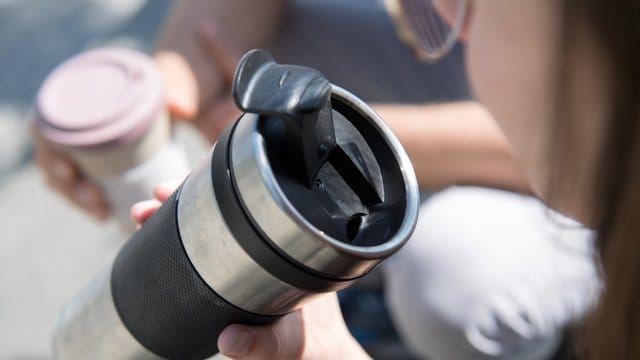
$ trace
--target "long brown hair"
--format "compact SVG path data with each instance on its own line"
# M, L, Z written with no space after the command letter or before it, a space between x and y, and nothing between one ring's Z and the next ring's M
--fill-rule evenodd
M565 0L563 21L564 35L561 52L563 59L559 62L561 73L559 117L553 127L551 156L555 156L554 163L572 167L584 160L570 148L575 144L576 126L580 126L580 119L571 118L569 109L560 103L569 96L564 91L571 92L571 69L572 47L580 33L576 29L587 27L603 56L605 71L608 75L607 92L609 99L608 116L604 121L602 149L598 160L592 194L580 194L589 198L591 222L598 231L599 262L605 287L596 309L585 321L579 337L580 353L588 359L640 359L640 0ZM557 172L551 176L551 195L571 189L558 187L560 180Z

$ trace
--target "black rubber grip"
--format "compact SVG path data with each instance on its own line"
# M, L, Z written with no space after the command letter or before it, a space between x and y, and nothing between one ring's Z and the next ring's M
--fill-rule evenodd
M152 352L162 357L172 359L202 359L217 353L217 338L224 328L233 323L260 325L275 321L277 317L257 315L237 308L220 297L207 285L194 269L182 245L177 224L177 215L178 189L163 205L125 245L116 257L111 274L111 291L116 308L121 319L133 336L145 347Z

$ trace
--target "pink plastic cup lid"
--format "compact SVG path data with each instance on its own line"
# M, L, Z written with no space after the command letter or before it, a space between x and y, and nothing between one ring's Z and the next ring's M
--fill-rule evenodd
M36 100L37 125L42 135L54 143L74 147L90 147L130 142L138 140L150 127L164 109L164 99L160 77L152 59L145 55L131 50L115 48L102 48L79 54L60 65L48 76L39 91Z

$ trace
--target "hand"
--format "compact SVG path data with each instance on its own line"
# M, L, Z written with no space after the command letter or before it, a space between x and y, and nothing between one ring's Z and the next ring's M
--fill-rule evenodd
M336 293L321 295L311 301L298 310L283 317L272 325L264 326L230 325L222 332L218 339L218 348L222 354L233 359L251 360L256 359L366 359L370 358L348 331L341 314Z
M57 150L46 140L41 136L35 127L32 127L32 133L35 144L35 160L37 164L44 173L47 183L74 204L83 209L97 219L104 222L109 216L111 212L99 186L82 174L82 173L75 163L65 154Z
M169 115L173 119L194 119L193 123L210 139L215 139L228 123L234 120L239 114L231 98L230 89L225 95L211 102L202 116L198 115L197 91L189 66L182 57L174 53L166 52L156 55L156 62L166 87L166 104ZM110 214L109 206L99 186L85 175L74 161L43 138L34 127L32 132L35 144L35 161L44 173L47 183L70 201L87 212L100 221L106 220ZM208 27L203 27L200 37L204 46L215 64L220 64L225 81L230 87L236 60L218 39L213 30Z
M42 137L34 125L32 131L35 147L35 159L36 163L44 173L47 183L74 204L81 208L98 220L103 221L110 217L110 208L101 189L92 179L88 178L70 157L61 151L57 150L55 146ZM184 101L178 95L167 99L167 106L169 110L169 115L173 118L187 114L191 111Z
M350 334L343 320L335 293L320 295L316 298L311 300L300 309L283 317L273 324L266 326L251 326L235 324L227 327L218 338L218 348L222 354L233 359L323 359L327 358L364 359L370 358ZM131 213L138 226L144 222L161 206L161 202L165 201L179 185L179 182L159 184L154 193L155 199L137 203L132 208Z
M235 69L241 57L237 54L224 42L217 29L213 23L209 22L203 26L199 35L204 48L210 56L212 60L218 67L223 84L220 94L211 100L204 103L199 115L194 124L210 141L214 142L227 126L237 119L241 115L241 111L237 107L232 97L232 86L235 74Z
M239 57L222 39L214 23L208 21L201 26L197 36L201 49L206 53L211 69L193 69L191 64L195 63L195 59L189 59L190 54L181 54L170 51L160 51L154 56L167 86L167 97L170 109L176 115L174 119L178 121L187 121L198 129L204 137L213 143L227 126L239 117L241 113L237 108L231 94L231 87ZM221 82L218 92L212 95L204 94L207 98L201 98L202 94L198 94L198 82L206 82L204 81ZM215 74L217 78L196 78L196 74L205 76L201 74Z

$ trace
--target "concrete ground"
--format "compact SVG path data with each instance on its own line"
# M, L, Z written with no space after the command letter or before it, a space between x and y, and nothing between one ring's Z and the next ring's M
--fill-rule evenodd
M74 208L47 188L37 169L30 162L32 150L28 132L28 120L30 103L40 83L52 68L66 58L85 49L105 44L117 44L144 50L150 49L155 31L163 18L170 0L121 0L0 0L0 359L41 359L50 357L49 341L51 329L59 310L114 254L126 237L114 224L98 224ZM181 139L191 139L189 135L180 135Z

